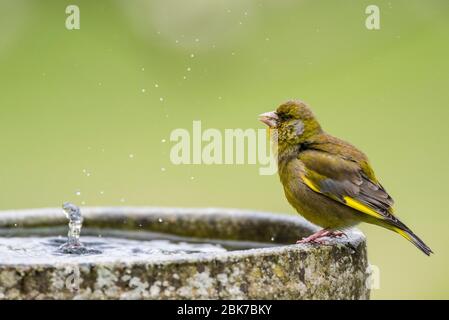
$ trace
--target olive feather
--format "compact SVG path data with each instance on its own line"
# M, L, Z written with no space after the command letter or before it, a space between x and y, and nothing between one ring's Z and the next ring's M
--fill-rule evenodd
M276 132L278 152L278 172L288 201L304 218L324 229L297 242L303 243L310 242L320 242L321 238L341 235L341 231L363 222L378 225L396 232L411 242L428 256L433 251L393 214L394 201L377 179L366 155L351 144L328 134L324 131L309 107L303 101L288 101L278 107L275 111L262 114L259 119Z

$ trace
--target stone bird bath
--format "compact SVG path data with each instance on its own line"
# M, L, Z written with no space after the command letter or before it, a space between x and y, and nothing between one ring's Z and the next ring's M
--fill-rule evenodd
M237 210L217 209L129 208L82 208L84 220L81 241L85 247L93 250L88 254L75 255L62 253L58 250L65 241L67 232L67 220L60 209L47 209L8 211L0 212L0 299L369 299L369 290L366 285L369 274L364 235L355 229L347 233L347 237L328 240L328 245L294 245L295 241L315 231L316 227L306 222L301 217Z

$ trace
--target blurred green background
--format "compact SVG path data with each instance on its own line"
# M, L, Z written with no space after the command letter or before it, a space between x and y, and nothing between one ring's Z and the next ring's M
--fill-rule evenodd
M370 262L380 268L380 289L373 291L373 298L449 298L448 208L449 152L449 1L291 1L222 0L50 1L0 0L0 209L59 206L65 200L89 206L116 205L237 207L295 214L285 199L277 176L259 176L257 165L174 166L169 162L170 132L176 128L191 128L193 120L201 120L204 128L263 128L256 118L259 113L271 110L287 99L298 98L310 103L326 131L353 143L368 154L379 178L396 200L396 213L435 250L435 255L429 258L397 235L373 226L361 226L368 238ZM365 7L373 3L380 7L381 30L371 32L365 28ZM81 29L70 31L65 28L65 7L70 4L78 5L81 12Z

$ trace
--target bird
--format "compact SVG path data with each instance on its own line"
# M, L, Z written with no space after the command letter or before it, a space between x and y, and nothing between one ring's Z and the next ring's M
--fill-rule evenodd
M259 115L259 120L267 125L277 148L278 173L287 199L293 208L307 220L323 229L298 241L297 243L323 243L325 238L333 238L345 236L345 231L363 222L383 227L397 233L412 243L425 254L429 256L433 251L396 216L393 209L394 201L381 184L377 178L366 155L351 144L329 134L324 131L311 109L307 104L299 100L290 100L280 105L276 110Z

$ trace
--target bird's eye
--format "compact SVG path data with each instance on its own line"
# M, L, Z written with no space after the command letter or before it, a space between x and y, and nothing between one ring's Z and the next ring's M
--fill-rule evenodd
M279 113L277 113L278 116L281 121L285 121L289 119L289 118L288 114L287 114L283 112Z

